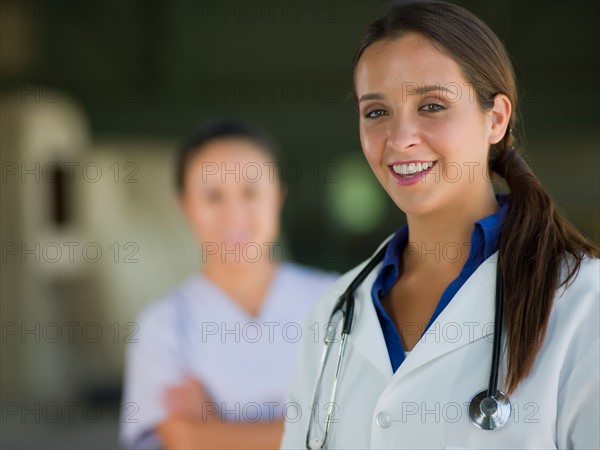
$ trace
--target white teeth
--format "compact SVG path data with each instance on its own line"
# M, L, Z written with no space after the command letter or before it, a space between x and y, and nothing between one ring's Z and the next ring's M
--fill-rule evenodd
M393 168L396 173L403 175L408 175L417 173L428 169L433 166L434 162L427 162L425 163L413 163L394 165Z

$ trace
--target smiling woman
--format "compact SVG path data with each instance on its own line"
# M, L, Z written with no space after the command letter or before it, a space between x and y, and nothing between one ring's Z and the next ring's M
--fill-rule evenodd
M448 169L451 164L459 168L486 167L489 145L498 143L505 134L511 114L511 102L505 94L497 95L491 110L484 112L472 96L464 95L460 87L469 85L458 63L421 34L407 31L402 39L376 41L364 50L355 71L355 87L358 98L361 143L366 157L379 181L401 210L408 214L423 214L437 206L436 210L456 211L456 202L467 200L479 210L474 208L469 212L475 219L489 215L497 209L492 185L482 170L474 170L473 175L448 179ZM423 162L432 168L418 176L409 176L409 172L421 171ZM415 185L411 190L398 189L398 184L405 186ZM428 175L433 183L420 182Z
M354 85L362 150L377 179L408 221L379 247L372 258L345 274L311 314L310 322L326 321L341 315L338 339L330 338L323 344L304 340L288 400L310 409L311 414L296 423L286 423L283 448L599 448L600 394L600 270L599 251L561 215L513 143L518 106L514 72L507 51L488 26L461 7L439 1L407 1L393 4L385 15L368 26L354 58ZM511 193L496 192L494 182L504 178ZM337 364L327 357L334 343L340 343ZM333 380L329 391L323 392L322 379ZM323 420L314 412L326 408Z

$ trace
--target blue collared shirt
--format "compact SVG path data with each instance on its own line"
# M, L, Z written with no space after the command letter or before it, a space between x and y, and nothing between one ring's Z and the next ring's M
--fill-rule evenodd
M408 242L408 225L402 225L396 232L390 241L383 260L383 264L374 283L371 293L385 340L394 373L406 358L399 333L393 321L382 306L381 299L390 292L399 277L402 254ZM430 326L449 303L461 287L483 262L498 250L498 240L502 224L502 220L509 208L510 194L496 194L496 199L500 207L498 211L475 222L471 237L468 258L458 277L451 282L443 293L423 334L428 330Z

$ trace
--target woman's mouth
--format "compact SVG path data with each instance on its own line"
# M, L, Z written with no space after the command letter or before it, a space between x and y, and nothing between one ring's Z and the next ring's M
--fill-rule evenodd
M426 174L430 172L437 162L438 161L418 161L420 162L399 163L388 166L396 182L403 186L407 186L412 185L420 181L424 181Z

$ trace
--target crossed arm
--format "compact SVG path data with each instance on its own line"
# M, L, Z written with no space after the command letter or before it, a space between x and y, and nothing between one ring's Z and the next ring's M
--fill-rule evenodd
M175 449L279 449L283 431L283 421L279 420L268 422L246 423L230 423L221 421L217 414L207 414L207 404L214 405L200 383L192 377L187 377L183 384L168 388L163 395L163 402L168 412L167 418L157 426L157 432L165 448L170 450Z

